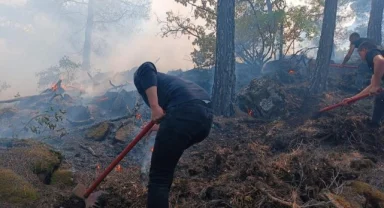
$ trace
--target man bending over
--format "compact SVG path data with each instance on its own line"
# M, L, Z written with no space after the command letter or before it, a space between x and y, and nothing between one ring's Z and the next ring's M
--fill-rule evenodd
M358 47L358 52L362 60L366 62L373 73L370 84L366 88L356 95L350 98L345 99L343 103L347 104L349 100L358 96L362 96L368 94L376 94L381 87L381 82L383 78L384 72L384 51L379 50L376 45L370 42L364 42ZM384 92L380 92L375 99L373 112L371 121L369 122L370 126L375 127L379 127L384 114Z
M149 177L147 205L148 208L168 208L169 204L168 200L171 185L173 181L174 171L177 164L184 151L191 146L204 140L209 134L213 120L213 113L210 102L210 97L204 89L193 83L174 76L158 72L154 64L150 62L144 62L137 70L134 75L134 83L139 93L142 97L144 101L151 109L151 120L161 124L154 126L152 130L157 131L154 148L152 155Z
M342 65L345 65L350 59L355 49L358 49L360 45L364 42L370 42L374 44L376 43L371 39L365 38L361 38L359 34L355 32L351 34L349 38L350 43L350 47L348 52L345 57L342 63Z

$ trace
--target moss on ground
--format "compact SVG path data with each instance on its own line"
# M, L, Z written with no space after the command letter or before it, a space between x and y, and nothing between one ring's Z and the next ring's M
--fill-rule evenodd
M9 169L4 169L0 168L0 200L4 202L13 203L29 203L38 199L38 197L37 190L29 183L23 178L15 173L15 172Z
M58 170L54 172L51 179L51 185L64 186L70 186L74 185L73 176L73 175L72 171L68 170Z
M94 140L99 141L103 140L107 134L109 129L109 124L107 122L103 122L105 123L102 123L96 127L90 130L86 133L86 138Z
M52 173L60 164L62 159L60 154L51 150L50 150L43 146L34 146L34 147L30 149L26 152L26 156L32 158L33 158L32 168L33 172L37 174L42 173Z
M337 208L359 208L362 207L354 202L349 201L345 198L342 196L334 194L327 192L329 193L325 193L325 194L332 204Z
M360 181L354 181L351 183L351 187L353 187L354 191L361 195L364 195L368 200L378 202L382 204L383 204L384 200L384 193L375 188L368 184Z
M51 175L60 165L63 158L61 154L52 150L49 146L37 141L31 140L15 140L11 142L12 148L5 152L0 153L0 167L11 169L15 171L27 179L31 181L31 173L36 174L41 181L47 184L49 183Z

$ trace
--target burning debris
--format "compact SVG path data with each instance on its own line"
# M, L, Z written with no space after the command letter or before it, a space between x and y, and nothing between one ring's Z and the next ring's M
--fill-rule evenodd
M171 205L182 207L312 207L334 204L341 198L350 204L358 206L364 203L354 198L367 196L367 203L372 203L370 197L383 187L384 181L379 175L383 173L380 160L369 153L381 154L382 147L378 133L373 132L363 124L363 115L347 120L345 111L335 111L335 115L322 118L315 121L307 121L305 117L306 106L317 108L305 99L306 77L305 70L310 70L310 60L306 60L304 65L288 64L275 72L261 78L253 79L250 84L241 89L237 97L237 103L245 117L239 118L216 118L210 138L185 152L176 171L171 198ZM61 79L39 95L14 99L15 105L2 111L0 121L12 123L17 120L24 120L28 121L32 118L45 118L40 120L33 120L28 124L46 123L45 114L55 118L55 112L44 113L48 106L55 111L63 110L65 119L57 124L47 124L70 130L63 136L52 136L48 142L66 157L51 174L53 179L64 178L60 183L46 184L51 193L43 195L56 200L54 204L47 205L41 198L34 202L39 207L83 207L75 199L63 197L61 192L70 193L74 181L88 184L105 169L108 165L136 135L151 115L148 108L143 107L143 101L137 98L137 92L128 90L130 82L116 82L112 79L105 79L103 83L94 75L92 80L99 89L108 80L108 89L96 95L84 93L79 95L69 91L76 87L64 85ZM109 198L105 199L106 207L145 207L147 181L156 135L152 134L138 144L119 165L115 167L99 188L110 193ZM340 92L335 90L316 100L323 106L340 100ZM0 146L0 153L6 155L11 147ZM209 71L195 70L203 77L211 75ZM19 166L6 167L19 174ZM40 187L38 182L25 180L34 187ZM207 89L212 83L205 80L204 85ZM21 112L30 115L21 118ZM192 77L191 71L183 75ZM78 92L84 86L75 88ZM329 86L335 86L333 80Z
M93 102L92 103L98 106L105 111L111 116L116 116L123 115L129 113L130 113L130 109L133 109L136 103L136 96L135 92L127 92L126 90L122 89L123 90L113 92L113 91L106 92L103 96L95 97Z
M70 96L66 94L64 88L61 86L62 80L59 80L58 82L54 84L49 88L43 91L41 94L32 96L20 97L13 99L0 101L0 105L2 103L8 103L19 102L19 106L25 107L29 107L34 104L36 105L37 102L41 102L50 103L58 96L68 101L70 100Z
M251 116L264 119L281 118L286 117L299 111L302 104L305 92L305 87L296 86L292 86L288 87L272 79L266 78L259 79L254 79L250 84L250 85L240 91L237 98L237 101L240 108L242 110ZM300 95L300 90L302 90Z
M253 80L250 85L242 90L238 96L238 103L246 117L242 118L217 118L209 139L187 151L180 161L172 188L171 201L172 206L187 207L213 206L242 207L320 207L339 203L341 198L347 203L358 207L365 203L374 204L377 199L371 200L371 196L381 196L380 188L384 187L384 180L380 176L383 172L381 165L382 161L371 153L382 154L381 136L383 129L374 132L364 125L364 115L346 119L346 112L342 110L333 111L334 115L325 117L312 121L307 121L301 108L305 100L301 89L306 89L298 84L290 85L268 78ZM63 137L59 143L52 142L62 151L71 167L59 167L65 170L73 170L73 180L87 184L104 170L113 159L140 130L145 121L149 118L145 111L135 110L139 102L136 98L131 100L131 107L121 112L131 112L128 117L97 122L99 109L112 112L114 102L120 100L126 103L128 95L134 97L133 93L113 90L92 99L92 104L73 104L66 107L66 119L76 126L78 130ZM105 199L106 207L129 207L145 205L148 174L156 135L152 134L140 142L110 174L99 188L110 193L109 197ZM60 192L70 193L72 186L62 186L48 185L51 192L47 197L58 199L54 205L41 205L41 198L34 202L42 207L52 207L77 208L82 206L73 198L57 197ZM339 100L340 95L338 91L325 94L320 105L327 105ZM291 122L293 114L303 122ZM358 112L358 107L351 107L350 112ZM276 119L273 123L261 119ZM358 104L366 106L366 101ZM0 148L0 153L8 153ZM86 122L93 118L91 123Z

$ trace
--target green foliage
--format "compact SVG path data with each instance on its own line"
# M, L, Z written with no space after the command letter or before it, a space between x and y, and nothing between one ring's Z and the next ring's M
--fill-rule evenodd
M49 109L38 115L29 120L25 125L25 130L30 131L35 134L40 134L44 131L48 129L49 130L55 130L57 127L59 122L61 122L66 112L60 109L61 110L56 110L52 107L49 108Z
M315 37L315 36L319 35L319 26L318 21L321 17L320 12L316 7L309 8L308 6L299 6L293 7L288 9L285 21L285 26L288 30L284 37L287 42L292 40L303 41L304 39L300 35L304 33L306 39L311 39Z
M197 38L192 42L193 46L196 46L191 54L192 59L196 66L201 67L209 67L214 65L215 64L216 44L216 34L213 32L208 33L210 34L206 34L202 35L200 38Z
M285 0L236 0L236 31L235 38L236 59L253 66L260 67L269 60L276 57L280 47L282 48L283 55L298 51L293 49L295 45L306 42L313 41L316 46L321 29L323 12L325 0L304 0L305 4L293 6L287 4ZM216 4L217 0L174 0L182 5L193 9L193 16L182 16L171 11L167 12L167 19L158 21L162 26L161 32L164 38L172 35L176 37L185 35L190 38L194 38L193 42L194 50L191 54L192 60L196 66L201 68L210 67L215 64L215 58L216 36L215 32L216 20ZM350 3L360 2L363 0L339 0L338 25L336 36L341 40L345 40L345 30L342 26L346 21L350 21L354 15L346 8L350 6Z
M299 6L287 7L285 0L237 0L235 19L236 23L236 32L235 36L236 52L237 59L253 66L260 67L266 62L275 56L278 49L277 45L283 45L287 52L294 41L304 41L303 35L307 39L315 37L319 32L320 26L319 22L322 12L321 7L324 3L324 0L311 0L311 6ZM176 14L171 11L167 12L167 16L166 20L158 20L162 27L161 31L164 38L170 35L177 37L183 35L194 38L193 42L194 50L191 54L192 59L196 66L201 68L206 67L211 67L215 62L216 32L216 0L174 0L186 7L192 7L194 11L192 17L187 17ZM281 25L283 26L283 37L279 37ZM203 22L199 25L195 22Z
M49 87L53 84L51 83L56 83L59 79L63 80L63 83L68 84L69 84L76 80L76 73L80 68L81 65L78 63L76 63L71 60L66 56L65 56L59 60L59 64L55 66L52 66L42 71L37 73L36 76L39 77L38 85L40 88L45 87Z
M260 69L264 64L266 62L272 58L278 48L275 46L277 38L278 26L283 20L286 14L283 9L279 9L284 2L280 0L271 1L272 8L269 8L264 0L251 0L239 2L237 6L236 29L235 39L236 45L236 56L242 61L248 64L255 66ZM267 6L267 10L263 9Z

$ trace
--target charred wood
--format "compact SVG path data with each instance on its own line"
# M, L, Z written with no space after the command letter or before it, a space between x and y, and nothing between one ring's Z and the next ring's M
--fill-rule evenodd
M96 157L99 157L94 151L92 148L81 144L78 145L83 149L86 150L92 155Z

